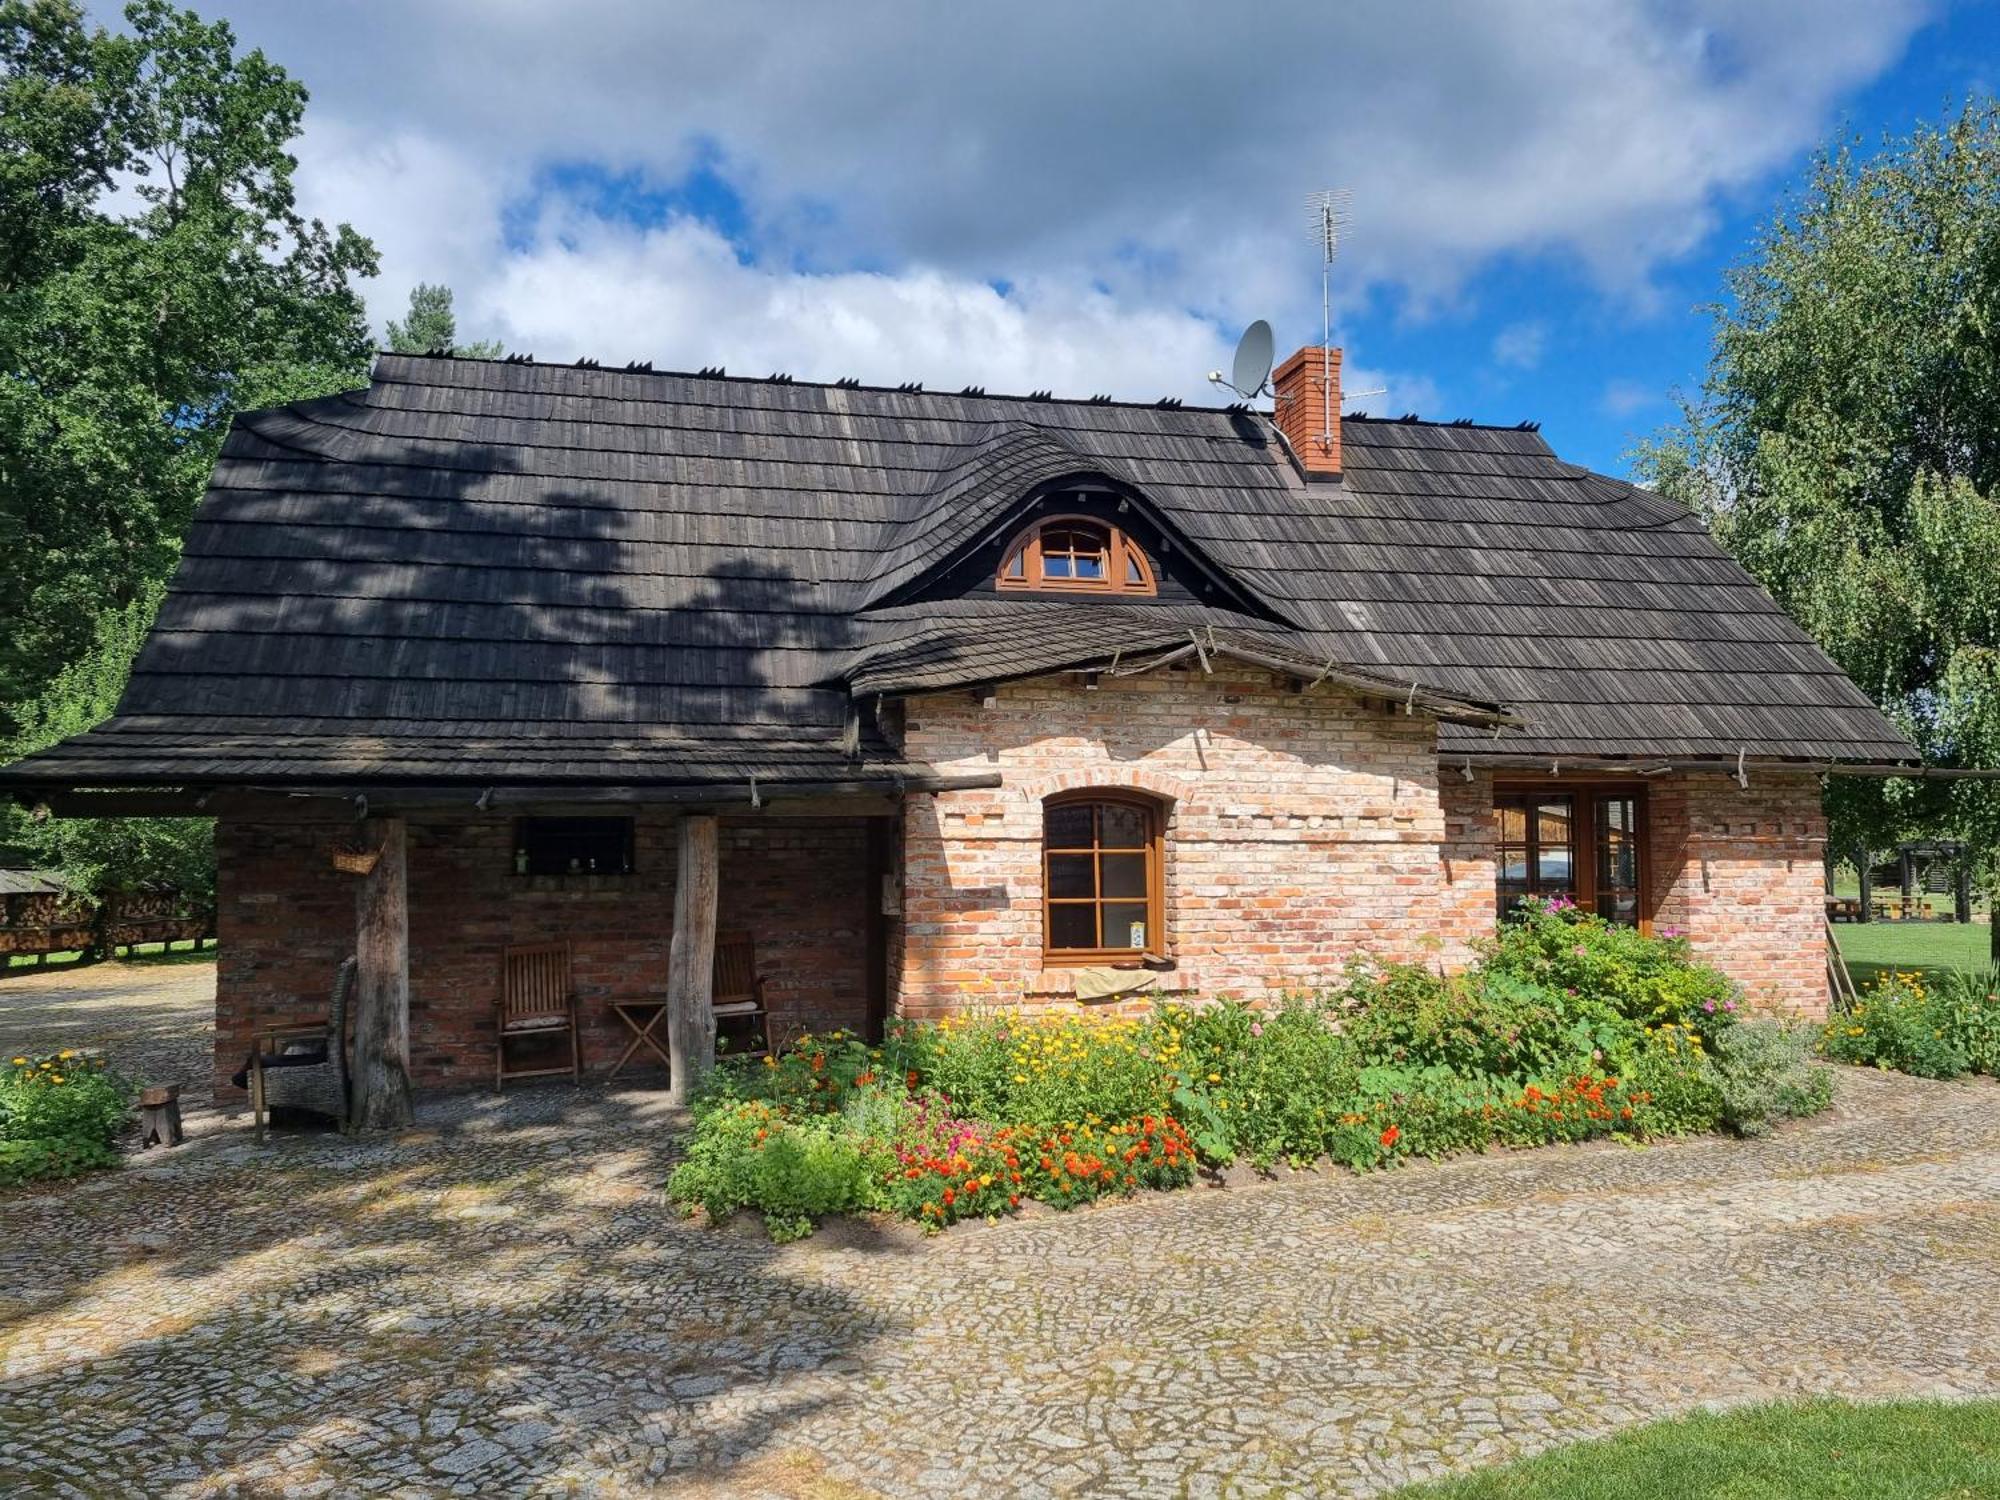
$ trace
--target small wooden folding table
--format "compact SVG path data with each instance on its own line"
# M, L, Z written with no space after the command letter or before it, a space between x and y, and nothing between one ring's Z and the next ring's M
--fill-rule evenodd
M670 1056L655 1033L667 1013L668 1003L665 998L610 1000L610 1007L632 1033L632 1040L605 1076L608 1080L615 1077L642 1046L651 1050L663 1067L671 1068Z

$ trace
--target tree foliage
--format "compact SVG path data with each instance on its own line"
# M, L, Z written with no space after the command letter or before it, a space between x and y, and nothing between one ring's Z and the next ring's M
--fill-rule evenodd
M419 354L448 350L460 357L497 359L504 351L499 341L480 341L461 345L456 342L456 325L451 288L441 284L419 283L412 291L405 320L400 323L392 319L387 322L388 347L397 353Z
M231 30L155 0L129 4L123 33L87 25L76 0L0 0L0 747L8 760L88 728L112 712L234 413L363 384L372 344L354 281L375 271L375 249L344 224L332 229L297 210L289 145L299 130L307 92L257 50L238 55ZM91 891L156 882L198 892L214 878L206 820L34 821L11 807L0 818L0 837Z
M1803 191L1762 231L1751 257L1729 273L1707 383L1678 426L1640 454L1641 468L1660 489L1698 510L1716 535L1916 742L1930 762L1951 766L2000 765L2000 106L1988 99L1864 157L1850 145L1820 156ZM1837 841L1879 846L1926 832L1968 837L1989 851L2000 841L2000 794L1990 783L1835 780L1828 797Z
M6 841L39 867L59 872L70 886L99 896L111 890L157 885L196 895L213 891L212 820L190 818L40 819L10 808L4 827ZM99 615L92 647L58 673L41 694L17 709L20 727L12 742L0 748L0 762L13 760L85 731L112 714L165 590L157 583L146 585L139 599Z
M237 55L231 30L154 0L137 0L126 9L127 33L87 27L76 0L0 0L0 600L0 705L36 699L61 669L93 647L102 610L124 610L169 573L232 414L363 383L371 344L354 278L375 272L374 248L344 224L333 229L297 210L288 143L298 134L306 91L257 50Z

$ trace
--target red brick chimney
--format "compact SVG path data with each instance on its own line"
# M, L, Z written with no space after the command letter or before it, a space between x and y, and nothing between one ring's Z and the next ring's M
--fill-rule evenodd
M1272 377L1275 396L1274 420L1311 481L1338 478L1341 472L1340 425L1340 369L1342 350L1305 346L1278 366Z

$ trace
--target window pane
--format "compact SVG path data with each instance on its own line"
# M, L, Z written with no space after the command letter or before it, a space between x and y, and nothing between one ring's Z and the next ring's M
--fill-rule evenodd
M1519 884L1525 889L1528 873L1526 849L1516 848L1503 851L1500 857L1499 868L1499 878L1501 882Z
M1147 895L1147 860L1145 854L1104 854L1101 859L1102 894L1107 897L1134 897L1144 899Z
M1499 809L1499 838L1504 843L1525 844L1527 836L1527 826L1525 810L1517 805L1501 805Z
M1078 555L1075 559L1075 576L1081 579L1101 579L1104 575L1103 560L1101 556L1087 553Z
M1141 584L1144 580L1144 575L1136 557L1128 555L1126 559L1125 570L1126 582L1132 584Z
M1571 807L1567 799L1539 804L1536 809L1537 840L1544 845L1563 845L1571 842Z
M1101 841L1104 847L1119 849L1138 849L1146 847L1149 841L1149 819L1142 809L1122 803L1101 803Z
M1638 920L1638 905L1636 891L1600 891L1597 902L1597 915L1616 925L1634 926Z
M1058 849L1090 848L1092 844L1093 807L1088 804L1069 803L1045 808L1045 843L1049 848Z
M1536 877L1539 888L1545 892L1568 888L1571 882L1572 867L1570 851L1566 848L1545 848L1540 851L1537 863Z
M1048 858L1048 895L1052 898L1090 898L1096 894L1093 882L1093 857L1088 854L1061 855L1052 853Z
M1006 577L1012 579L1022 579L1025 575L1025 551L1017 551L1008 560L1005 572Z
M1044 576L1052 578L1070 578L1071 558L1065 555L1050 555L1045 552L1043 562Z
M1147 909L1144 902L1124 903L1106 902L1103 908L1104 947L1109 948L1144 948L1148 942Z
M1049 946L1053 949L1088 949L1097 947L1096 930L1096 908L1094 904L1054 905L1049 907Z

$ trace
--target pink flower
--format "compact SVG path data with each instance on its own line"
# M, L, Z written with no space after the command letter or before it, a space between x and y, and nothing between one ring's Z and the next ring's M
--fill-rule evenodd
M1250 1033L1252 1037L1261 1037L1263 1030L1260 1022L1253 1022L1250 1028Z

